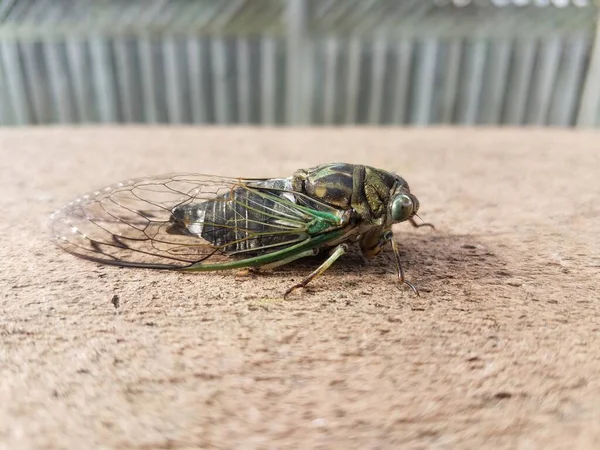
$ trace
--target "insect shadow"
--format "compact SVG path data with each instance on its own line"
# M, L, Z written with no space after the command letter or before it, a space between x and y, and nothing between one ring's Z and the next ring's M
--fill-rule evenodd
M420 291L425 292L432 290L432 286L442 283L465 284L503 277L508 277L512 275L507 268L508 262L499 257L489 245L483 243L474 235L447 234L436 232L425 235L416 233L406 233L401 235L400 248L401 259L406 277L417 284ZM396 272L393 251L388 247L379 255L368 262L363 258L357 246L351 246L349 252L341 258L324 273L322 277L352 277L359 281L363 278L370 283L377 279L387 283ZM324 252L318 255L298 260L287 265L273 270L268 275L287 279L290 275L305 277L327 258L327 253Z

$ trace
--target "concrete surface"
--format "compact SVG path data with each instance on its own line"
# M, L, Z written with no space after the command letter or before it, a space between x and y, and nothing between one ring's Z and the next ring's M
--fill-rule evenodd
M104 127L100 128L0 129L0 312L0 448L7 448L501 448L588 449L600 447L600 133L575 131L430 129L414 130L280 130ZM45 229L49 214L81 193L130 177L181 171L251 176L283 176L299 168L332 161L359 162L402 173L421 202L420 217L437 225L437 232L398 226L407 276L423 290L420 298L396 284L390 251L365 265L355 253L343 259L322 278L287 301L276 300L287 286L309 273L315 262L293 264L268 275L240 277L233 273L185 274L107 267L81 260L54 248Z

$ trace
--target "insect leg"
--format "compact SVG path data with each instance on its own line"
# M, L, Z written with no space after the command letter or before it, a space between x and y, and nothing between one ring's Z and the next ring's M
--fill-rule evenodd
M251 273L260 273L261 271L273 269L287 264L301 258L312 256L316 256L319 252L319 248L314 248L276 261L259 266L253 267L249 267L245 268L238 272L237 276L245 276Z
M409 286L417 296L420 296L418 289L410 282L405 279L404 271L402 267L399 251L399 247L397 241L395 240L391 231L389 231L385 234L384 238L390 241L392 246L398 273L398 278L401 283Z
M298 259L311 256L314 256L318 254L319 250L318 247L314 249L308 250L271 263L266 264L259 267L258 268L262 270L263 269L267 270L282 266L287 264Z
M348 251L348 246L345 244L341 244L336 247L334 251L324 263L299 283L294 285L287 290L284 294L284 299L292 292L298 288L304 287L311 281L315 278L319 276L327 270L337 259Z

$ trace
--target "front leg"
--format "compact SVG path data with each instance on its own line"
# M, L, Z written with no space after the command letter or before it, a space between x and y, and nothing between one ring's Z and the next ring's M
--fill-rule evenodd
M384 243L390 242L392 246L393 251L397 268L398 278L401 283L406 285L410 287L417 296L420 296L418 289L410 282L405 278L404 272L401 261L399 251L399 245L394 236L392 231L389 230L382 234L381 239Z

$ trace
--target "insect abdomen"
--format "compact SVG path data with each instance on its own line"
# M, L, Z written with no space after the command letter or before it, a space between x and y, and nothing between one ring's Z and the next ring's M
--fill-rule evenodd
M195 235L200 237L216 247L220 247L220 251L226 254L242 253L246 256L262 254L277 248L296 242L305 236L300 229L295 233L289 233L290 227L296 226L291 222L286 224L285 213L274 201L254 190L243 187L239 187L212 200L200 203L179 206L173 209L171 219L173 223L171 232ZM264 211L273 211L273 215Z

